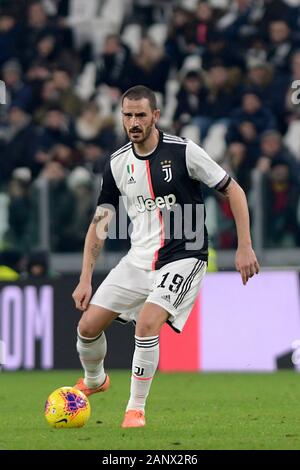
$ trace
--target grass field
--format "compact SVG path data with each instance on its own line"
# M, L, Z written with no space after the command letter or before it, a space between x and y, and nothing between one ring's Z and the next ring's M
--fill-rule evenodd
M130 375L129 371L110 371L112 385L108 392L91 397L92 416L86 426L80 429L52 429L48 427L43 415L44 402L51 391L62 385L72 385L78 377L76 371L62 371L60 372L24 372L12 373L4 372L0 374L0 449L102 449L106 450L125 449L167 450L174 449L300 449L300 377L294 372L281 372L273 374L157 374L148 402L146 428L124 430L120 427L129 392Z

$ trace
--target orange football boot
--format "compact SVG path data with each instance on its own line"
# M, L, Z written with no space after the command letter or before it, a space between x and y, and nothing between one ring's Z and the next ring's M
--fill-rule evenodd
M124 419L122 424L122 428L142 427L146 425L145 419L145 415L143 411L139 410L129 410L127 411L126 411Z
M75 386L73 387L83 392L87 397L94 393L103 392L107 390L109 388L110 384L110 380L108 375L107 373L105 381L101 386L94 388L88 388L86 384L85 385L84 380L83 378L79 378Z

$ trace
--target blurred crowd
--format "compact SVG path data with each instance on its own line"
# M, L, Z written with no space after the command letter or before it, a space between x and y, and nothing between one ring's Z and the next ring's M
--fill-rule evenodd
M111 153L123 143L125 138L120 118L120 97L127 88L139 84L150 86L157 94L162 112L160 127L166 131L191 138L198 143L239 182L246 192L250 203L254 198L253 169L260 173L262 201L264 247L300 247L300 0L180 0L0 0L0 75L6 86L6 105L0 105L0 251L17 250L28 253L41 244L41 188L47 183L49 219L49 248L54 252L73 252L82 250L85 233L93 213L105 163ZM210 234L215 248L230 249L235 247L236 241L233 219L227 201L205 188L210 221ZM126 248L126 242L108 244L108 249Z

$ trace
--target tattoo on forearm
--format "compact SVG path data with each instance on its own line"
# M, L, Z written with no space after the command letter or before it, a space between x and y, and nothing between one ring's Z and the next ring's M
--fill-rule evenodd
M94 260L95 262L101 250L101 246L103 245L96 243L92 246L91 251L91 253Z

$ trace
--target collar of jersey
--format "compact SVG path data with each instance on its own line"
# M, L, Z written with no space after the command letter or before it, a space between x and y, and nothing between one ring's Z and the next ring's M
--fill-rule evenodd
M163 139L163 133L162 131L158 129L159 133L159 140L157 145L155 149L150 154L143 156L136 153L134 146L134 144L132 144L132 150L136 158L140 160L148 160L152 158L156 155L158 151L160 146Z

